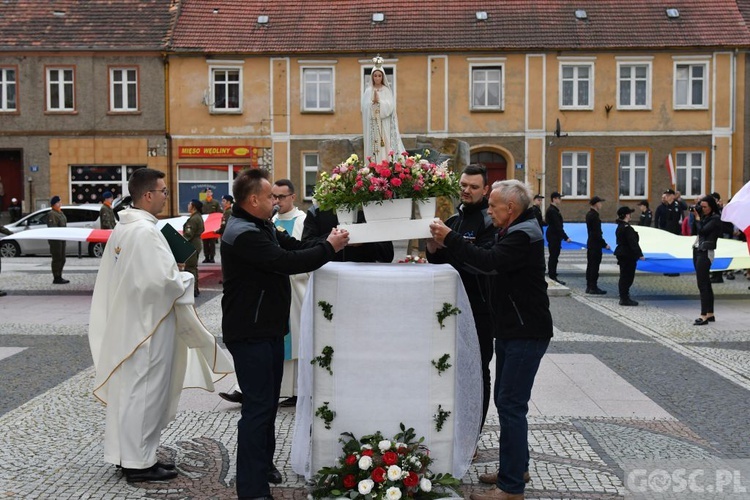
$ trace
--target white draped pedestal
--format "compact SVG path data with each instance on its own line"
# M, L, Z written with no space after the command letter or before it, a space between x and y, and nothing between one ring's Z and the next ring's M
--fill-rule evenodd
M314 273L309 283L302 312L297 406L292 452L292 468L308 479L322 467L334 465L341 452L340 433L351 432L358 437L380 431L388 439L398 433L400 422L415 429L417 437L423 436L434 460L432 472L447 472L461 478L469 467L477 440L482 412L482 386L479 347L469 303L458 273L449 265L330 263ZM333 374L310 361L321 354L326 345L333 348L331 368ZM446 303L459 308L463 313L447 317L440 326L436 315ZM336 415L327 430L324 420L314 414L325 402ZM438 432L434 418L439 406L451 414ZM450 368L441 373L431 364L449 353ZM332 304L332 320L325 319L320 300Z

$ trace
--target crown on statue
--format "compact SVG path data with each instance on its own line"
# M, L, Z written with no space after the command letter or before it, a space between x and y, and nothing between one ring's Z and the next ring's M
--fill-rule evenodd
M377 56L372 59L372 61L374 64L374 69L381 70L382 72L382 66L384 62L384 59L378 54Z

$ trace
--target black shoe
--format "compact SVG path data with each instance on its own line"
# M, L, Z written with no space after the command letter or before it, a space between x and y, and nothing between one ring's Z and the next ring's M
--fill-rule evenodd
M229 402L242 404L243 398L243 394L236 390L231 393L227 393L221 392L218 395L223 399Z
M210 263L215 263L215 259L213 258L211 258L207 261Z
M724 281L722 277L720 276L718 277L711 277L710 280L711 283L723 283Z
M177 466L173 463L157 461L155 465L157 467L159 467L166 470L175 470ZM121 465L116 465L116 468L121 469Z
M206 259L202 260L202 263L209 263L209 259L205 258Z
M672 277L676 277L681 275L678 273L663 273L664 276Z
M638 302L633 300L629 298L624 298L626 299L620 299L619 304L619 305L624 306L638 306L639 304Z
M598 288L588 289L586 291L587 294L602 295L606 294L607 292L597 287Z
M296 396L292 396L292 397L286 399L279 404L279 407L296 407L297 398Z
M178 474L176 470L166 470L156 464L148 469L128 469L122 468L128 483L151 481L162 481L175 478Z
M2 297L7 296L7 292L3 291L0 290L0 297Z
M558 278L550 276L550 280L551 279L556 282L560 284L561 285L565 285L566 283Z
M283 478L281 474L278 470L275 465L271 464L268 474L268 483L279 484L283 482Z
M70 281L66 279L60 278L54 278L53 283L54 284L68 284Z
M735 278L734 273L729 273L724 277L729 280L735 280Z
M709 321L708 319L704 319L699 317L699 318L696 319L693 324L696 326L706 325L710 322Z
M710 322L715 322L716 320L715 316L709 316L708 318L707 316L707 321Z

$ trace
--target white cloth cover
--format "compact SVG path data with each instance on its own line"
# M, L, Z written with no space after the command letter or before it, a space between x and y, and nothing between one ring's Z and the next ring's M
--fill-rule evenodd
M417 436L423 436L435 461L431 467L434 472L449 472L460 479L468 470L478 437L482 412L481 371L478 341L469 303L458 273L449 265L329 263L314 273L303 304L297 408L291 458L293 470L309 479L322 467L333 465L342 450L338 439L342 432L353 432L357 437L379 431L389 438L399 431L399 423L414 427ZM310 361L320 354L325 346L333 347L332 375ZM314 413L325 401L336 414L329 431ZM441 330L436 314L447 302L463 311L457 316L448 316ZM439 405L451 413L440 432L436 430L434 418ZM451 368L440 374L430 362L450 353ZM319 300L332 304L333 320L325 319Z
M398 155L405 151L398 126L395 98L389 86L383 85L379 91L379 104L372 104L374 86L368 86L362 95L361 106L363 125L364 157L365 162L369 156L374 162L378 163L387 158L390 151ZM383 141L383 146L381 146L381 133Z
M213 391L213 383L234 370L231 360L218 346L215 337L203 327L193 305L193 277L188 273L181 273L165 239L156 226L157 218L145 211L131 208L120 212L120 221L107 243L98 274L93 294L89 326L89 341L96 372L93 394L107 406L105 441L105 460L131 468L143 468L153 465L160 432L175 416L182 387L197 387Z

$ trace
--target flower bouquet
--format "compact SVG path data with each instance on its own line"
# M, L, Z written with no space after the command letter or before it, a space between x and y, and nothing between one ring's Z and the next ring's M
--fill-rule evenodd
M400 432L391 440L385 439L380 432L357 439L352 433L343 433L340 441L343 445L343 453L336 466L322 468L313 479L315 485L310 495L315 499L342 497L350 499L362 498L366 500L398 500L404 497L419 499L429 499L451 496L444 488L449 488L461 495L456 489L460 485L460 481L449 474L432 474L427 467L432 462L427 448L422 445L424 438L415 441L416 435L413 428L406 429L402 422ZM443 491L433 490L438 485Z
M365 165L356 155L352 155L344 162L336 166L330 174L322 173L314 192L314 197L322 211L344 206L351 210L357 209L359 205L371 202L380 202L393 199L407 199L422 200L438 196L457 196L460 192L458 179L455 173L448 169L447 160L439 165L432 163L420 155L409 156L406 152L397 155L392 150L388 157L379 163L368 161Z

